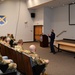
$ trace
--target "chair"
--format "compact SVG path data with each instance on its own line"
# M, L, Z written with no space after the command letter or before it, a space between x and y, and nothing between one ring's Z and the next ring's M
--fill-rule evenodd
M1 74L0 75L17 75L17 72L10 72Z
M0 62L0 69L3 73L6 72L7 68L8 68L8 64L1 64Z
M22 53L21 53L17 51L16 52L16 56L17 60L16 58L17 62L17 67L18 71L19 71L24 74L25 74L24 64L23 60Z
M17 72L15 70L11 71L13 70L7 71L8 67L8 64L1 64L0 62L0 69L3 73L0 74L1 75L17 75Z
M26 74L27 75L33 75L31 64L30 59L30 57L26 56L28 55L22 54L23 62L24 67L24 71Z
M36 65L32 67L33 73L33 75L40 75L45 69L45 64L41 65Z

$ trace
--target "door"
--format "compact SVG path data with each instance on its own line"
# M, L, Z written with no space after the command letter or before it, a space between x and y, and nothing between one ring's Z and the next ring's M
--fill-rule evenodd
M34 27L34 41L40 41L40 37L42 34L42 25L37 25L35 26Z

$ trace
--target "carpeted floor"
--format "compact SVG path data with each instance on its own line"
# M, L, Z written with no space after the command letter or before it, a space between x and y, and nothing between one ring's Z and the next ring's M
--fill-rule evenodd
M58 52L55 54L50 53L50 49L51 48L47 47L46 48L40 47L40 43L38 42L33 42L31 43L24 43L23 47L25 47L23 48L28 50L30 45L32 44L36 45L37 49L37 55L38 53L40 57L45 59L49 59L50 62L49 63L47 67L46 68L46 73L49 75L75 75L75 58L74 60L75 53L65 52L66 51ZM20 75L19 71L18 74L19 75ZM55 50L57 51L56 47Z
M62 51L63 52L58 52L55 54L50 53L50 48L48 47L46 48L40 47L40 43L36 42L31 42L33 43L24 43L24 49L29 49L29 46L32 44L36 45L37 49L37 53L41 56L40 57L47 59L49 59L50 63L48 65L46 69L46 73L49 75L75 75L75 58L74 60L75 53L73 53ZM55 50L57 51L56 47Z

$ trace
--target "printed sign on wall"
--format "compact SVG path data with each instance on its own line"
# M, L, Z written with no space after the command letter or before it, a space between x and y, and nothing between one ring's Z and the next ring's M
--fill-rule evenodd
M6 24L6 16L4 15L0 15L0 26L2 26Z

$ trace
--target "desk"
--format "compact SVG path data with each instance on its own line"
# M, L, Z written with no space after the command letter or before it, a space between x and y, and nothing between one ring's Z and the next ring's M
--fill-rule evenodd
M75 52L75 44L74 43L70 43L58 41L56 42L58 45L58 51L60 51L60 49L67 51Z

